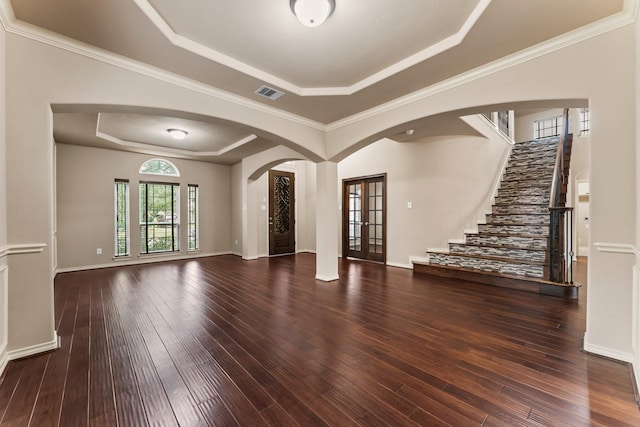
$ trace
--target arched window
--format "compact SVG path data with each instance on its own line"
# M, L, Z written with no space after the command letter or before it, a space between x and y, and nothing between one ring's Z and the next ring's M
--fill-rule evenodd
M139 171L140 174L148 174L170 176L174 176L178 177L180 176L179 172L177 168L174 164L169 161L157 158L146 161L143 163Z

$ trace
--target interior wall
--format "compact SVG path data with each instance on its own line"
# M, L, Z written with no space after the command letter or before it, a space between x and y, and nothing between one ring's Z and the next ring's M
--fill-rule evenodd
M636 228L634 252L635 252L635 264L633 268L633 298L632 305L633 309L632 318L632 340L633 364L637 389L640 389L640 171L640 105L640 22L636 21L635 28L635 108L635 146L636 174L635 178L636 188Z
M231 237L232 253L235 255L242 256L242 235L243 237L242 224L243 195L242 186L242 163L241 162L234 164L231 168Z
M299 228L300 232L300 240L299 251L312 252L316 252L316 164L308 161L299 162L305 169L305 173L306 177L304 190L305 196L304 206L306 215L299 217L302 224Z
M139 206L139 181L175 182L180 184L180 252L162 255L166 256L188 255L186 226L187 214L187 184L197 184L199 193L199 236L200 246L199 255L231 252L231 170L229 166L187 160L166 158L178 167L181 177L170 177L150 175L140 175L138 171L143 163L155 156L57 143L58 268L63 270L95 266L118 265L122 260L114 260L114 179L128 179L130 191L131 259L156 259L160 254L140 255ZM102 255L96 254L96 248L101 248Z
M502 172L503 160L510 146L502 139L493 140L480 137L448 137L444 138L430 138L419 142L399 143L389 139L383 139L368 146L346 158L338 164L339 180L387 173L387 264L411 268L411 257L425 258L427 248L446 248L449 239L460 239L464 237L464 230L477 228L477 221L485 218L487 202L493 195L496 179Z
M1 24L0 27L0 249L7 245L6 202L6 86L5 57L6 53L5 44L5 32ZM0 255L0 266L2 263L2 258Z
M5 33L4 28L0 24L0 372L3 372L5 366L8 361L7 355L8 333L7 327L8 317L8 269L6 253L7 242L6 199L6 91L5 55L6 57L5 40Z

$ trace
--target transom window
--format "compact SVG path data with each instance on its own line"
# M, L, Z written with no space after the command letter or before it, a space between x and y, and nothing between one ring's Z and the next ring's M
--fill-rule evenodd
M534 139L539 139L548 137L559 136L561 131L562 125L562 116L558 116L556 117L534 121Z
M174 164L167 160L155 158L147 161L143 163L140 169L139 174L148 174L170 176L180 177L179 172L177 168Z

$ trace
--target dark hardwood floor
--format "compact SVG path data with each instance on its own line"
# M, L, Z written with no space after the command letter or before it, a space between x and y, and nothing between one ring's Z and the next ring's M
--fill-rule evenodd
M340 282L325 283L314 280L315 260L311 254L246 261L234 256L59 274L55 284L56 319L62 347L55 352L9 363L0 386L0 425L5 426L133 426L144 425L289 426L410 425L581 426L639 426L640 412L635 404L629 366L580 352L583 318L579 301L419 275L408 270L340 260Z

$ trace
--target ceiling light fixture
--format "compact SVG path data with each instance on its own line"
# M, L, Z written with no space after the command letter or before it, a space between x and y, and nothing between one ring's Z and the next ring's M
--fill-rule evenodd
M180 129L167 129L167 131L173 139L180 140L181 140L185 139L188 134L189 133L185 131Z
M322 24L333 12L335 8L335 0L290 0L290 7L294 14L302 24L308 27L316 27Z

